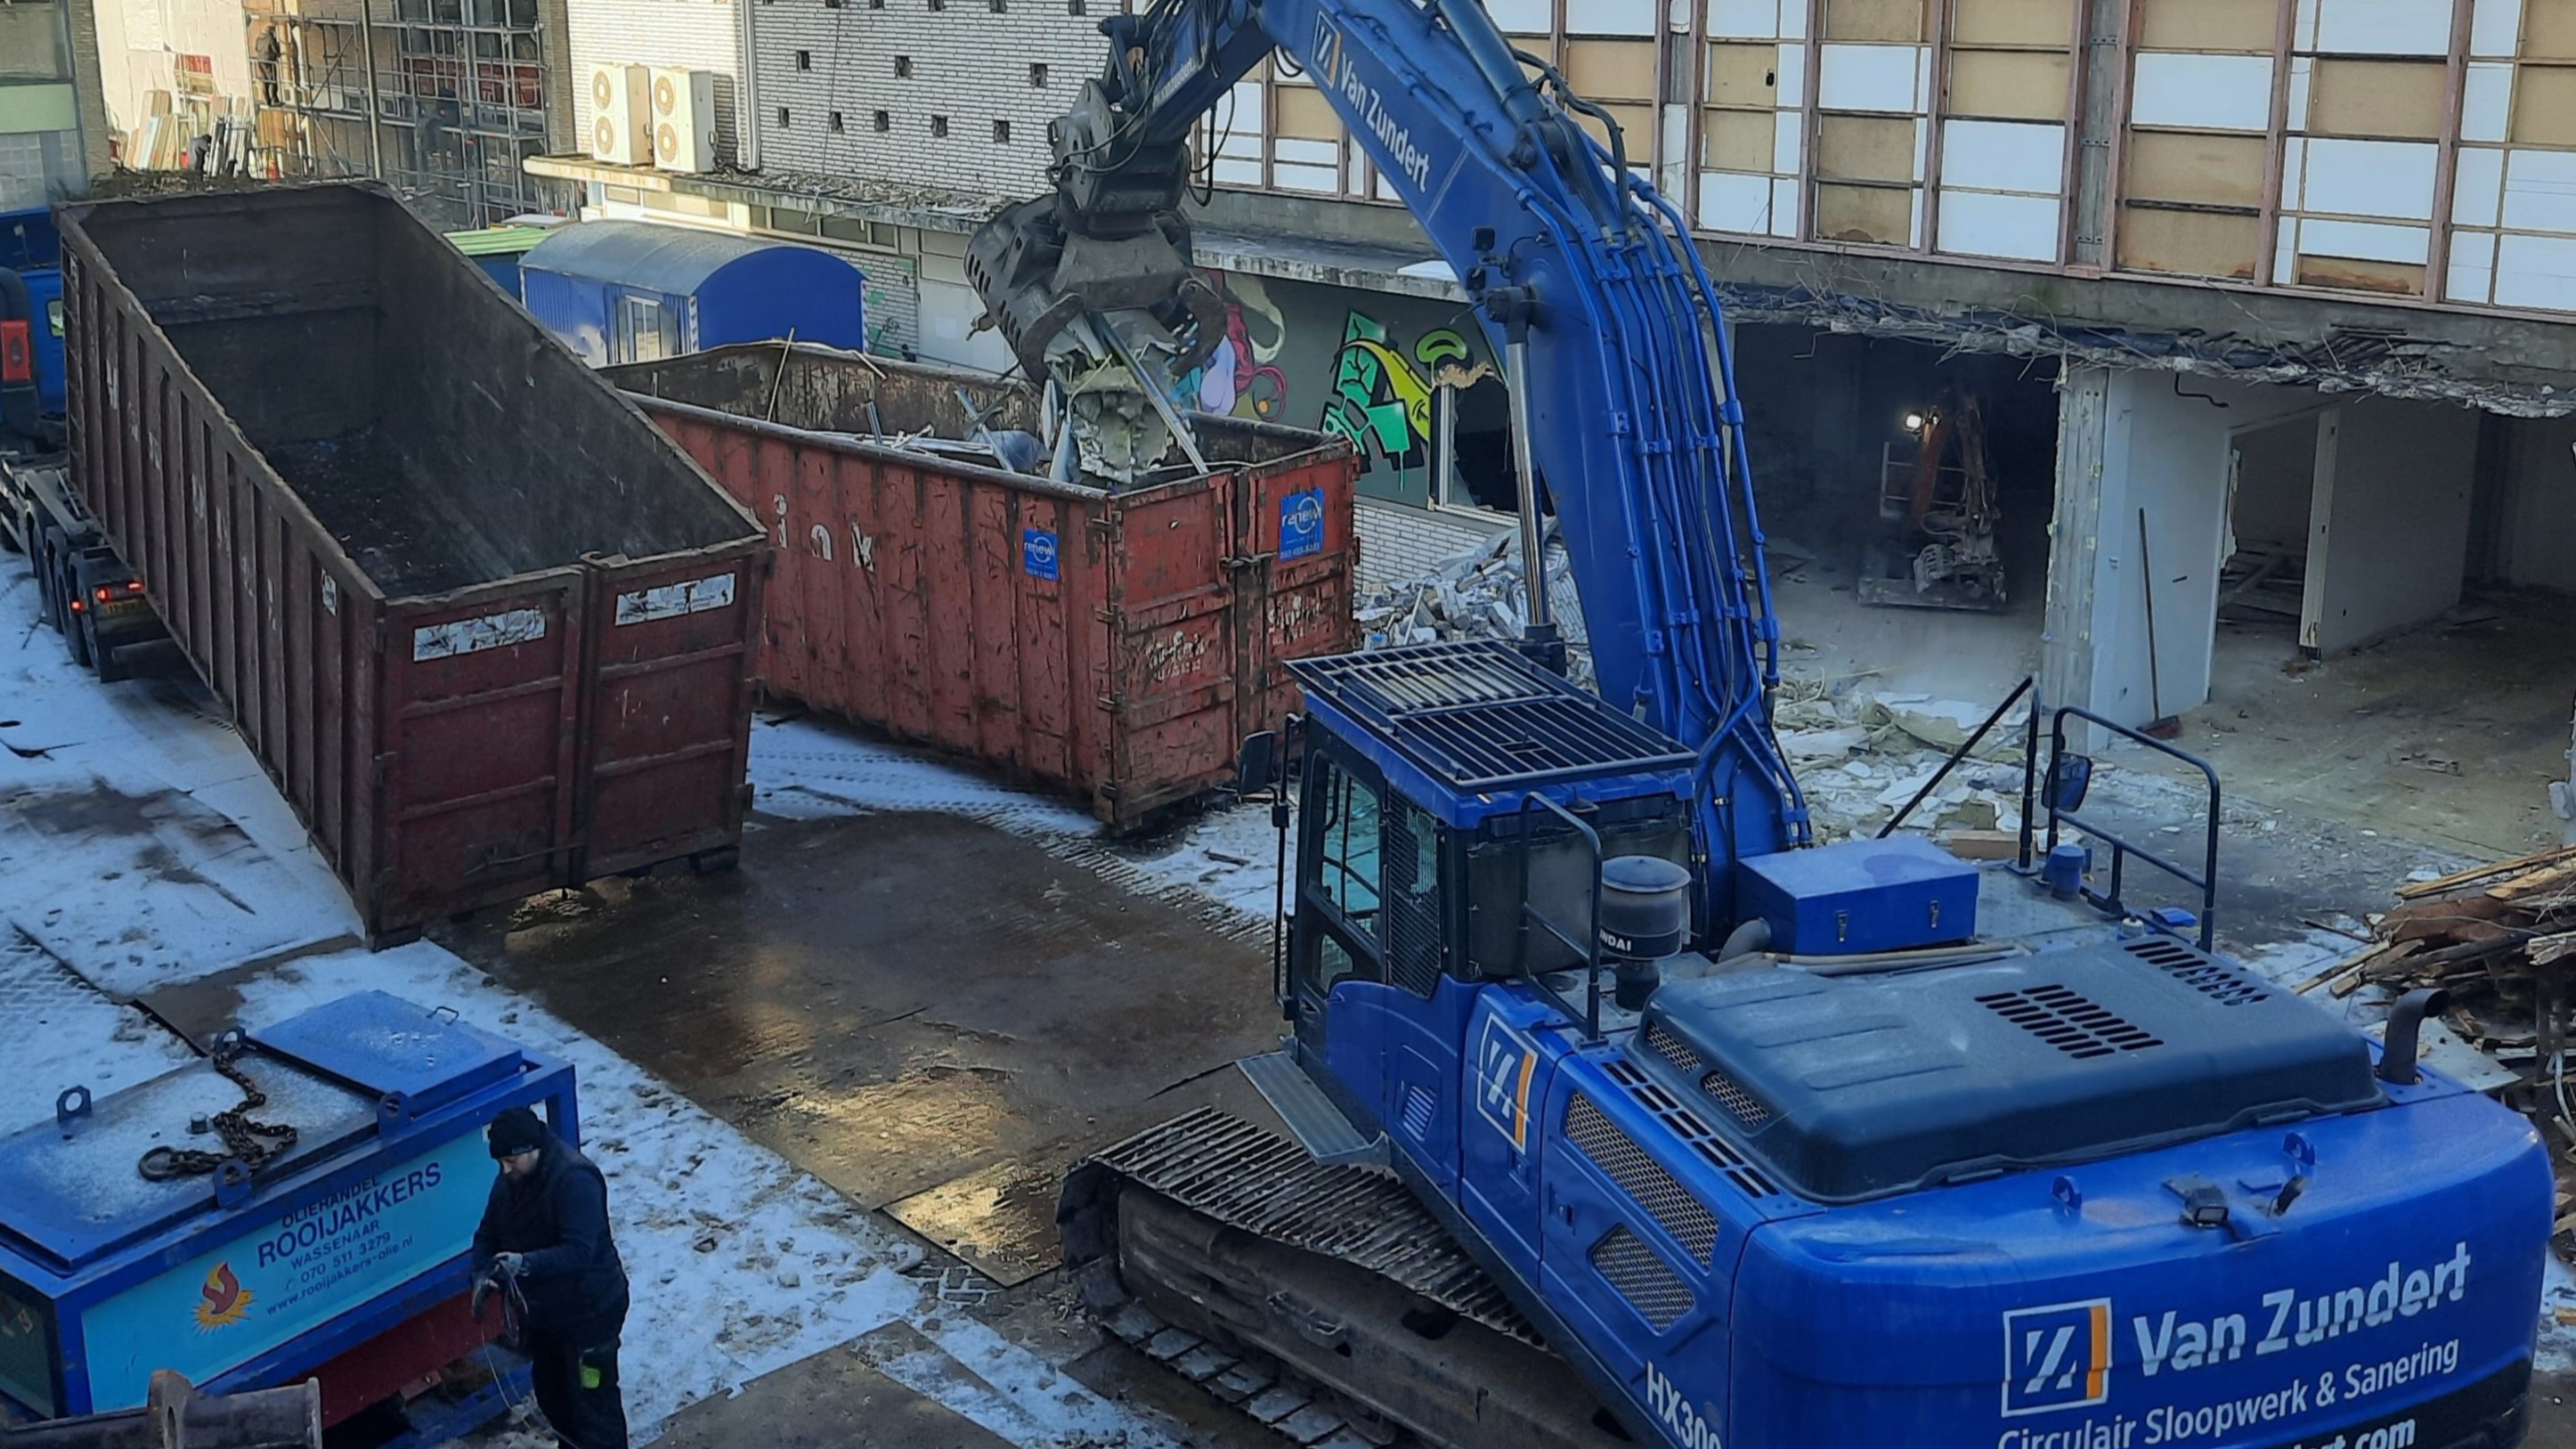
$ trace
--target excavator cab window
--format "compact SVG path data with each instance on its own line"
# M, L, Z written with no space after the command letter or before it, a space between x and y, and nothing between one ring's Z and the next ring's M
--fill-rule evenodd
M1444 854L1451 836L1431 814L1407 800L1387 793L1374 771L1335 748L1317 748L1307 755L1304 802L1309 827L1300 854L1298 928L1291 942L1297 991L1319 1004L1337 981L1351 976L1394 983L1423 1000L1432 997L1450 958L1445 927Z
M1343 921L1361 934L1373 936L1381 903L1382 851L1381 802L1378 790L1327 755L1320 761L1322 821L1315 885L1319 897L1335 909Z
M1291 941L1293 989L1304 1017L1314 1017L1336 982L1353 977L1374 982L1385 979L1379 942L1383 853L1381 790L1334 751L1316 748L1307 755L1303 784L1303 829L1299 857L1297 900Z

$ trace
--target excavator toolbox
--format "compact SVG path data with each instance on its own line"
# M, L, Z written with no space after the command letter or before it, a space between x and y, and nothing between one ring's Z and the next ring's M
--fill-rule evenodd
M1899 835L1880 840L1852 841L1814 850L1784 852L1738 860L1736 870L1743 912L1769 923L1773 948L1788 955L1849 955L1901 950L1969 939L1976 934L1977 872L1975 867L1922 837Z

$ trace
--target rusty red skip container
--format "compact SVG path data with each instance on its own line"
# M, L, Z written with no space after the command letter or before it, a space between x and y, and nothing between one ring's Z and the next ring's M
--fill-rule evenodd
M770 692L1082 794L1111 830L1133 829L1163 808L1228 782L1241 735L1280 724L1298 698L1282 661L1354 648L1352 511L1357 462L1346 442L1302 430L1216 417L1196 422L1210 471L1182 469L1117 494L887 446L861 434L966 436L969 401L994 429L1037 427L1030 390L980 374L871 359L815 347L749 344L607 371L652 418L770 529L777 556L757 671Z
M672 859L729 864L741 838L752 687L748 672L768 548L759 526L635 411L379 186L338 184L78 205L62 211L74 481L171 630L346 886L373 945L404 938L437 917Z

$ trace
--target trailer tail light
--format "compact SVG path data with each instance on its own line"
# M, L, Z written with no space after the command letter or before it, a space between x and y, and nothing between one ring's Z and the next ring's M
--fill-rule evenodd
M138 594L144 592L145 588L144 582L138 579L129 581L126 586L127 592Z
M100 586L93 591L97 602L103 604L110 602L116 592L113 588L106 586Z
M34 382L30 323L25 319L0 320L0 384L23 385Z

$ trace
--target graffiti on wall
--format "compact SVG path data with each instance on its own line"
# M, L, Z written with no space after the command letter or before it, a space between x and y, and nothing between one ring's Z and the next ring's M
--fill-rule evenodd
M1257 277L1232 277L1212 270L1204 273L1226 301L1227 334L1207 361L1176 381L1175 401L1214 414L1275 422L1284 421L1289 399L1288 377L1278 361L1286 340L1286 320Z
M1427 485L1438 388L1471 389L1500 375L1482 334L1453 305L1286 279L1269 279L1209 270L1203 273L1225 302L1226 333L1206 363L1175 380L1171 394L1178 405L1221 415L1312 428L1351 440L1362 457L1362 491L1418 500Z
M1322 430L1409 466L1419 461L1415 454L1428 446L1433 434L1433 391L1439 387L1466 388L1496 373L1490 361L1477 360L1468 339L1453 327L1437 327L1421 333L1408 354L1393 342L1383 324L1354 309L1345 318L1342 344L1337 354L1333 390L1319 423Z

